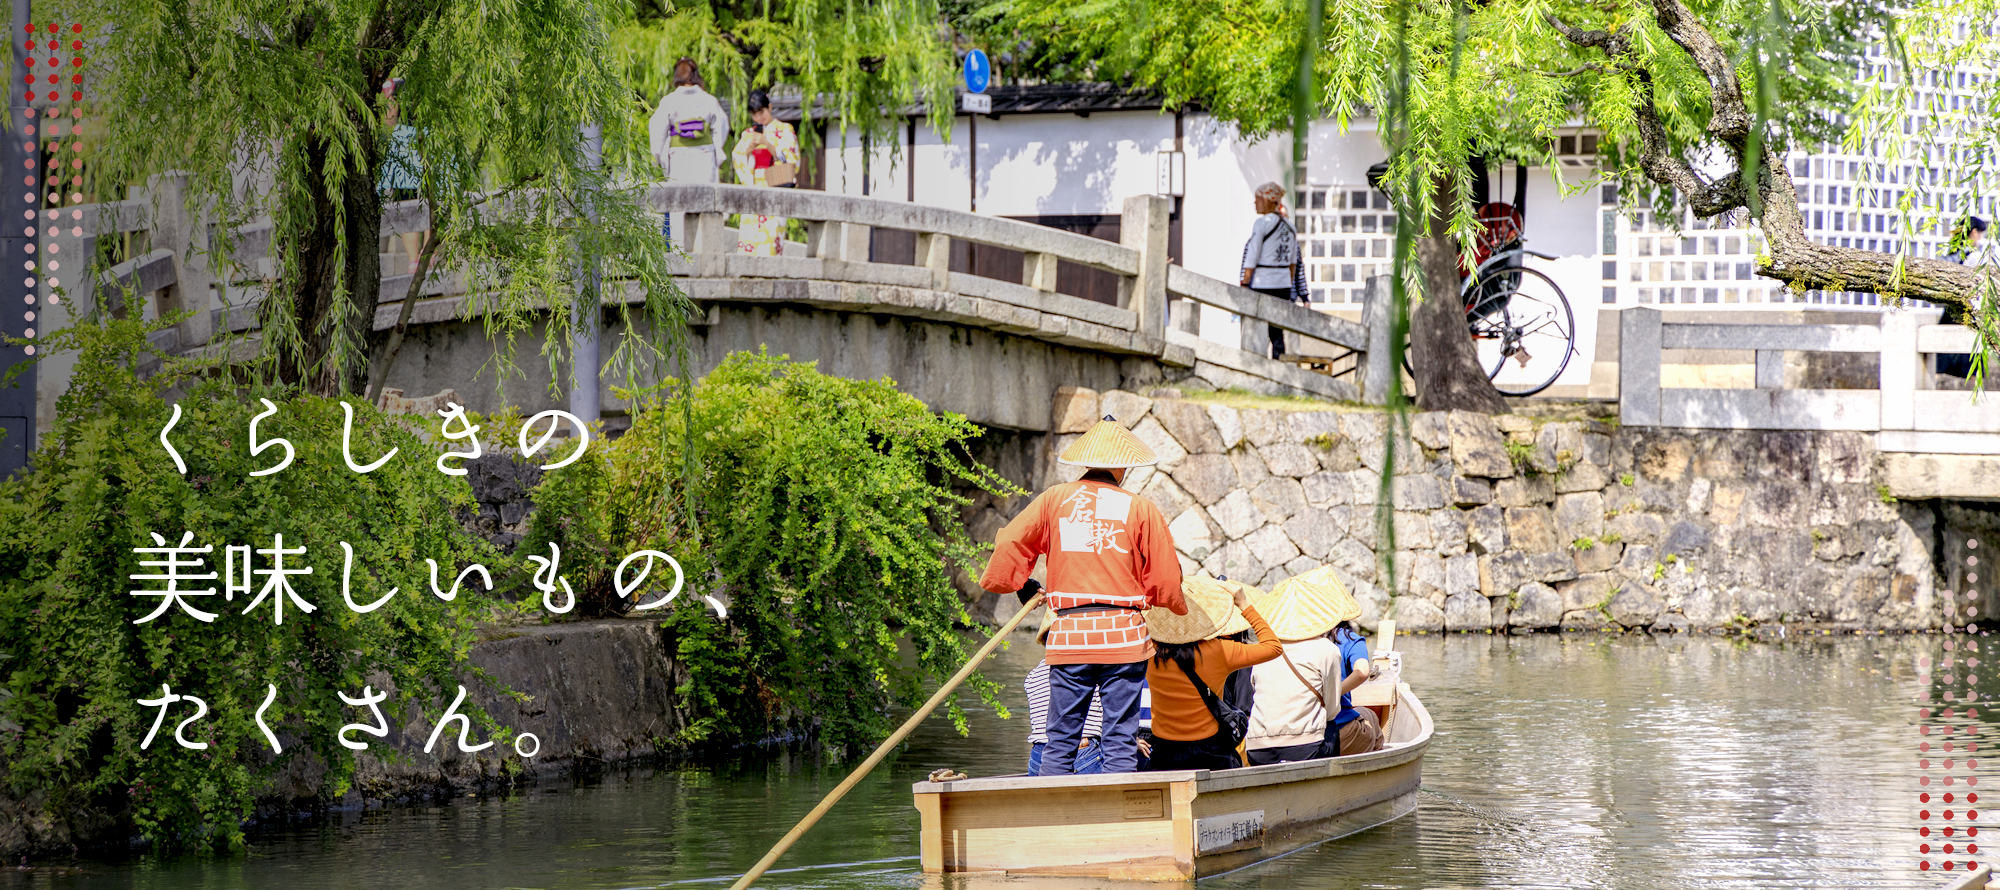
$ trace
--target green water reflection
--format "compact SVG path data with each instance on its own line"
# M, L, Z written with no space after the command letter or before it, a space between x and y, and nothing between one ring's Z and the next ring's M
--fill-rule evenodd
M1752 645L1715 638L1404 637L1406 677L1438 723L1417 812L1394 823L1200 884L1218 888L1667 888L1936 887L1946 875L1918 871L1918 705L1932 688L1920 680L1916 660L1943 654L1939 637L1815 638ZM338 888L390 886L623 888L726 885L845 774L805 756L763 754L704 767L625 770L582 785L549 783L507 797L462 800L448 806L355 813L256 834L254 855L236 860L81 864L75 868L0 872L0 885L75 888ZM1075 887L1077 882L927 879L916 872L917 820L907 788L935 767L950 766L975 775L1019 772L1025 765L1025 711L1017 680L1040 654L1025 636L991 668L1006 684L1016 720L976 711L970 740L936 717L859 787L759 885L771 888L979 887Z

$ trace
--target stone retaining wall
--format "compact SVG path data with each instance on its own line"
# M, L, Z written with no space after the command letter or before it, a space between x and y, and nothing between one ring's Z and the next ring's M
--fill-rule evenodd
M1112 414L1161 455L1159 466L1134 472L1126 481L1165 512L1186 572L1226 576L1264 587L1325 563L1337 567L1363 606L1366 625L1394 617L1400 630L1711 629L1751 623L1798 622L1864 629L1916 629L1940 625L1941 604L1934 596L1934 510L1887 499L1873 445L1863 433L1699 432L1622 429L1594 420L1542 422L1511 415L1416 413L1395 440L1396 468L1391 479L1394 591L1376 555L1391 545L1376 516L1391 416L1375 411L1240 410L1215 403L1068 388L1062 391L1036 473L1037 489L1078 475L1052 459L1100 416Z

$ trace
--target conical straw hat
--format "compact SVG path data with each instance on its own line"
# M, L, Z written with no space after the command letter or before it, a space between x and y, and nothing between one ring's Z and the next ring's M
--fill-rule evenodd
M1232 608L1230 619L1209 638L1230 637L1250 629L1251 625L1241 611ZM1219 580L1218 583L1233 596L1235 590L1241 589L1252 602L1265 595L1264 591L1252 586L1231 580Z
M1109 469L1149 466L1157 462L1157 456L1142 440L1107 415L1061 454L1057 461L1065 465Z
M1230 591L1216 580L1198 577L1188 577L1183 580L1182 591L1188 614L1178 616L1166 608L1156 607L1148 610L1145 614L1149 634L1155 641L1174 644L1194 643L1211 637L1226 624L1236 612Z
M1280 640L1290 642L1310 639L1323 635L1340 622L1360 617L1362 609L1329 565L1283 581L1254 605Z

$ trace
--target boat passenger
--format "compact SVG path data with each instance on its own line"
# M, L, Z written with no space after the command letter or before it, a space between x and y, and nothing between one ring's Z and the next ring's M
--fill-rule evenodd
M1327 680L1339 685L1341 649L1328 635L1340 622L1360 617L1361 608L1328 566L1285 581L1256 602L1285 650L1282 658L1255 666L1251 671L1257 692L1246 745L1249 763L1257 765L1338 756L1338 738L1328 740Z
M1029 705L1030 726L1029 739L1030 747L1028 776L1039 776L1046 743L1046 730L1049 699L1049 668L1045 660L1038 663L1026 676L1024 686ZM1103 750L1100 743L1102 719L1102 695L1093 694L1083 731L1083 738L1073 766L1073 774L1096 774L1101 772ZM1053 610L1044 610L1042 623L1036 640L1046 647L1049 631L1056 617Z
M1376 751L1384 747L1384 737L1377 714L1368 707L1356 708L1351 703L1351 693L1373 676L1374 671L1365 640L1352 620L1343 620L1327 635L1339 648L1340 708L1328 730L1327 742L1337 745L1338 754L1342 756Z
M1108 415L1059 455L1058 463L1086 468L1083 478L1045 490L1000 532L980 586L995 593L1014 592L1026 603L1041 587L1030 578L1039 557L1047 556L1048 602L1057 617L1049 632L1046 659L1049 666L1050 704L1041 775L1072 774L1091 700L1101 695L1103 773L1136 772L1139 704L1154 646L1148 631L1146 608L1163 615L1184 613L1179 560L1164 517L1152 501L1119 487L1129 468L1152 465L1158 459L1144 442Z
M1147 615L1159 650L1146 668L1153 699L1153 750L1148 770L1227 769L1243 765L1236 750L1241 741L1219 718L1229 714L1216 692L1231 672L1280 657L1283 650L1263 618L1257 614L1243 588L1229 589L1210 579L1194 578L1183 584L1186 615L1171 615L1157 608ZM1239 609L1259 642L1249 645L1215 638Z

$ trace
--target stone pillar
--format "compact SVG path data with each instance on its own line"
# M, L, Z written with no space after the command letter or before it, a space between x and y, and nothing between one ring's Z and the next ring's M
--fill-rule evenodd
M1167 242L1170 206L1168 199L1155 195L1142 195L1129 198L1124 202L1121 223L1121 243L1138 252L1138 272L1131 285L1129 307L1137 315L1137 333L1163 342L1165 337L1166 305L1166 279L1169 256Z
M1392 381L1391 375L1401 373L1393 364L1391 336L1393 332L1391 281L1390 276L1376 275L1366 280L1362 323L1367 335L1366 350L1362 358L1361 377L1362 399L1367 404L1386 404Z
M1940 314L1934 311L1898 310L1883 312L1879 377L1881 407L1880 430L1914 430L1913 394L1928 377L1929 364L1918 350L1918 327L1927 324L1935 324Z
M1024 254L1022 284L1043 292L1054 292L1056 287L1058 258L1052 254L1031 252Z
M1657 309L1634 307L1620 310L1619 399L1620 423L1624 426L1655 426L1661 424L1661 375L1662 315Z
M919 233L917 237L916 254L915 258L918 265L930 271L932 280L932 288L940 291L949 290L951 244L949 236L935 233Z
M185 206L186 173L172 173L150 177L148 195L152 202L151 244L154 248L172 251L176 280L153 300L146 300L145 317L150 318L178 311L192 311L193 316L175 328L180 349L206 344L213 334L213 317L210 292L214 279L206 221ZM358 249L374 249L370 245Z

